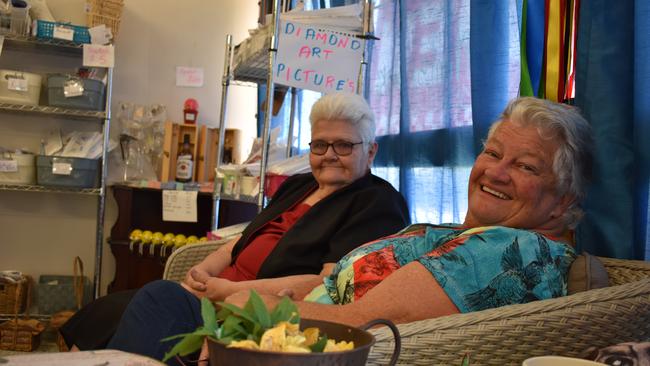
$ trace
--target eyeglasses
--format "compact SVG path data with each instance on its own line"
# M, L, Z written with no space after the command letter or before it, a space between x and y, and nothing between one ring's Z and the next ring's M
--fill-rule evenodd
M350 155L353 151L355 145L363 144L363 141L361 142L354 143L346 141L336 141L332 143L327 142L322 140L315 140L309 143L311 153L318 155L325 155L330 146L333 148L334 153L340 156L345 156Z

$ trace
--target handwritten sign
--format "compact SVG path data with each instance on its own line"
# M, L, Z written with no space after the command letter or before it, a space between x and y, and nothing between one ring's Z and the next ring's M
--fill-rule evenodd
M178 66L176 69L176 86L191 87L202 87L204 82L204 75L203 68L198 68Z
M187 191L163 190L163 211L162 216L164 221L193 222L197 222L197 191Z
M285 85L327 93L338 91L356 92L358 75L365 43L364 39L358 38L358 34L333 30L287 21L281 21L277 59L273 74L274 82Z
M114 49L113 45L84 44L83 47L83 66L90 67L114 67Z

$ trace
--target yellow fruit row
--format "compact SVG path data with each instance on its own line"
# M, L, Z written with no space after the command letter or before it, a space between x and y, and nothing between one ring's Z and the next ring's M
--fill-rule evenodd
M178 234L168 233L164 234L161 232L153 232L146 230L135 229L130 232L129 238L131 242L131 248L135 243L142 244L161 245L179 247L186 245L207 241L207 238L204 236L200 238L194 235L186 236L182 234Z

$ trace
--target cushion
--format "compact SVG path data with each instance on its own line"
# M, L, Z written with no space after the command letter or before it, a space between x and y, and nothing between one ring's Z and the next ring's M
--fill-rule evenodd
M607 271L601 261L596 257L586 252L584 252L576 258L570 267L568 279L568 293L569 295L593 289L601 288L609 286L609 283Z

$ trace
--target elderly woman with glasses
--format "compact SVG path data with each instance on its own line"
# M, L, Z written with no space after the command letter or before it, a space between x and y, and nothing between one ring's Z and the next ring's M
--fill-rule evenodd
M161 358L171 343L159 341L168 336L192 331L201 323L199 298L206 297L217 302L240 290L254 289L261 293L274 294L284 288L309 290L321 283L324 277L330 274L335 263L351 250L364 243L394 233L409 224L409 213L404 199L388 182L371 174L370 167L377 152L374 117L366 101L358 95L343 93L325 95L314 104L310 116L311 128L310 157L311 173L292 176L277 191L266 208L252 220L240 237L222 246L190 270L182 284L168 281L156 281L145 286L136 293L117 296L109 295L84 308L60 330L68 345L81 349L113 348ZM107 308L114 321L100 318ZM115 324L123 312L119 327Z

